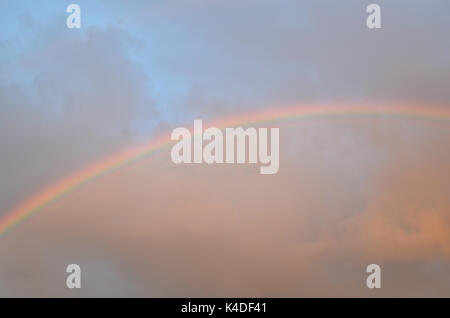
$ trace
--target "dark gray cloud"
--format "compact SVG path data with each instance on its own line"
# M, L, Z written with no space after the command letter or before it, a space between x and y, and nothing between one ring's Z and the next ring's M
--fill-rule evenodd
M69 172L110 153L117 151L135 140L136 131L140 124L155 121L157 114L154 108L154 102L149 93L150 84L149 79L143 71L130 57L130 53L136 45L135 40L124 30L113 28L92 28L74 34L67 30L39 28L35 30L35 39L29 44L29 49L22 53L2 70L0 84L0 146L1 150L0 210L3 212L28 194Z
M450 9L447 1L378 1L382 9L382 30L369 30L366 26L366 7L371 1L318 1L185 1L170 5L166 2L148 5L131 19L130 23L152 30L159 25L165 26L162 36L153 36L152 56L162 68L174 70L181 79L185 79L186 92L184 97L176 96L178 111L188 116L212 116L266 106L309 101L354 100L400 100L450 103L448 87L450 83L450 42L447 35L450 26L450 22L445 13Z

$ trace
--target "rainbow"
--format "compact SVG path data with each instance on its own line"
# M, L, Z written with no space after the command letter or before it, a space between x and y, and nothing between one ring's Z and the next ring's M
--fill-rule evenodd
M224 118L206 125L222 128L227 127L245 126L290 120L308 119L325 117L346 116L381 116L415 118L437 120L446 122L450 120L450 107L411 104L387 105L365 105L347 104L328 106L330 105L307 105L281 107ZM30 216L42 210L53 202L73 191L79 187L113 170L121 168L158 151L173 145L169 135L155 138L149 142L131 148L102 160L68 176L55 184L34 195L0 218L0 236Z

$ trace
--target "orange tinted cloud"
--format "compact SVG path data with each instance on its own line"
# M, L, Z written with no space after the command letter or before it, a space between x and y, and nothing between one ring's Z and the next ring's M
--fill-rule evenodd
M430 295L448 296L450 292L448 281L449 246L449 153L443 145L450 143L447 124L404 120L342 118L285 124L281 126L280 170L277 175L262 176L255 165L173 165L168 151L106 176L81 188L9 233L0 243L0 253L16 265L15 270L32 274L7 282L14 286L26 286L25 281L35 282L39 287L35 292L72 296L51 273L66 263L78 262L90 278L80 295L225 296L366 296L373 295L365 286L365 267L371 263L381 264L383 272L383 288L375 295L394 296ZM5 277L13 266L5 266L0 272ZM45 284L38 277L47 277L52 283ZM25 287L16 288L15 293L25 292Z

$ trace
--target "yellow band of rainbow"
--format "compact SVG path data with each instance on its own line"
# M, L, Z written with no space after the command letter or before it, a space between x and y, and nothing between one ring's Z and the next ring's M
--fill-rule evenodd
M448 122L450 118L450 107L441 106L410 104L380 105L352 104L347 105L333 104L332 106L326 105L297 105L285 107L280 107L224 118L206 125L220 128L263 124L270 122L340 116L383 116L428 119ZM172 143L169 135L153 139L149 142L113 155L70 175L26 200L11 211L4 214L0 218L0 236L25 219L39 211L58 199L86 183L109 172L122 167L162 149L169 147Z

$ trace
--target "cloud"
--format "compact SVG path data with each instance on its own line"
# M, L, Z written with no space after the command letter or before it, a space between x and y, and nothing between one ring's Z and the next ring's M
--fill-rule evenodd
M0 183L0 211L4 211L26 195L51 182L69 172L132 143L135 139L140 125L156 121L155 103L149 93L150 83L147 75L132 58L130 53L137 44L130 34L121 29L92 27L77 33L62 29L49 29L42 26L34 30L34 37L26 51L22 52L2 70L0 78L0 143L2 163L0 170L2 177Z
M447 124L405 120L345 118L282 124L280 172L273 176L260 176L257 166L172 165L167 151L83 186L18 227L0 239L0 296L373 296L364 286L366 264L379 263L383 270L383 288L376 296L449 296L449 179L449 133ZM443 1L381 1L383 28L372 32L365 28L365 2L353 0L344 3L333 1L308 2L286 1L203 1L128 3L109 1L96 7L80 2L85 13L82 31L60 28L64 10L59 16L54 5L28 13L7 14L0 38L0 209L2 213L45 185L82 166L132 144L141 137L140 132L166 131L176 123L191 124L194 118L209 118L282 104L309 101L402 100L449 105L450 44L448 37L447 3ZM65 265L78 262L83 268L83 288L77 292L65 289Z
M275 105L313 101L355 100L397 100L450 103L450 96L447 88L450 82L450 42L446 40L449 21L442 12L448 11L447 3L440 1L430 1L425 4L421 1L379 1L382 11L382 30L369 30L366 26L366 7L371 1L340 1L285 1L281 3L274 1L186 1L172 5L166 2L148 4L138 13L130 13L130 23L137 28L147 30L152 35L151 48L148 53L152 58L154 66L175 75L177 87L182 87L171 99L171 107L188 118L192 115L213 116ZM162 33L153 31L162 28Z
M281 125L280 172L272 176L261 176L254 165L172 165L167 151L100 179L81 188L15 229L1 240L0 255L8 255L8 250L14 250L14 262L23 272L31 271L38 276L43 271L50 281L44 291L49 295L70 295L50 272L49 258L38 255L49 248L57 256L58 268L69 262L81 262L85 272L90 273L89 282L77 295L109 295L120 290L119 281L141 281L134 289L127 283L126 292L133 295L184 296L370 296L369 291L365 286L365 267L374 262L382 266L383 288L376 294L380 296L444 296L450 293L444 277L448 277L449 249L448 153L440 146L449 142L448 127L430 122L384 119L341 118ZM92 262L104 264L106 273L114 263L121 269L115 272L117 282L106 282L104 276L92 276ZM3 276L7 277L8 269L2 269ZM106 290L94 288L107 284ZM23 256L28 262L16 261ZM9 280L5 284L20 284Z

